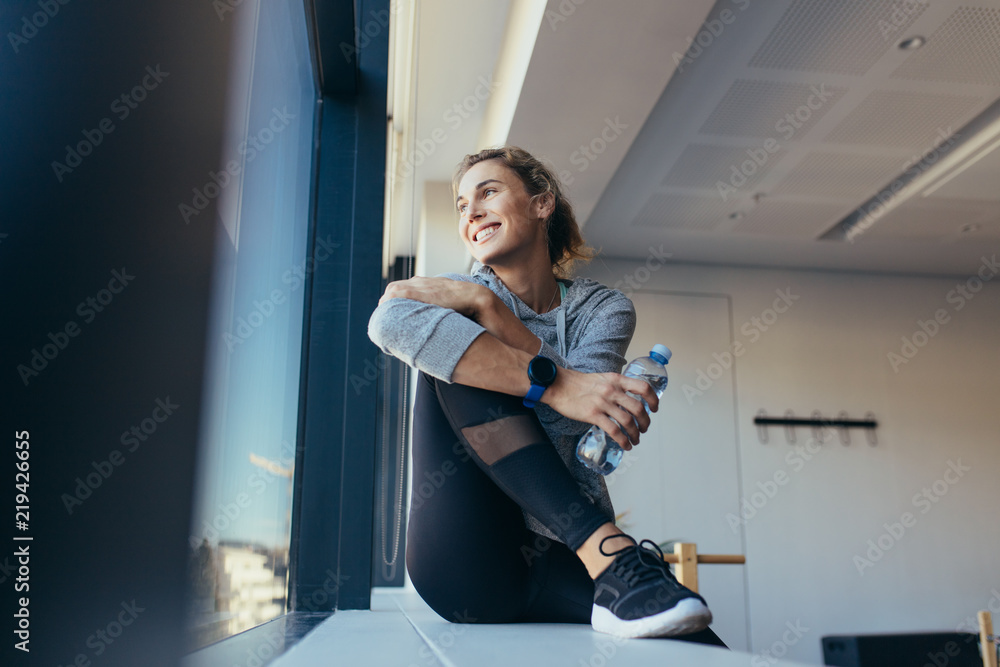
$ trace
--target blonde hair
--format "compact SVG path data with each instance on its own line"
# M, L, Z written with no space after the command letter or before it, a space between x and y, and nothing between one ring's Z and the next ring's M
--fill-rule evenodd
M553 171L525 150L515 146L506 145L500 147L490 148L466 156L457 166L452 183L456 196L459 183L466 172L476 164L489 160L498 160L519 177L531 199L532 203L550 193L554 199L554 209L551 215L544 221L549 257L554 273L560 277L568 277L575 261L589 261L596 253L584 241L571 204L563 194L561 183Z

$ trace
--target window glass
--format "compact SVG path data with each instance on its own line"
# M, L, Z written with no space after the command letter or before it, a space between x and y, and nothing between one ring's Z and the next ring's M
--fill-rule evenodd
M195 506L188 547L192 650L264 622L285 612L299 385L305 278L312 266L306 263L316 95L303 4L300 0L250 0L225 9L219 20L235 22L228 99L225 143L219 166L195 186L194 204L216 202L219 217L191 216L188 224L215 224L218 235L206 364L200 458L195 493Z

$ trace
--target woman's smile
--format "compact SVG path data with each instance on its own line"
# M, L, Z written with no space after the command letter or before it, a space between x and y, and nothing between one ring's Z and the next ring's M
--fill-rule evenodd
M500 229L501 225L500 223L490 223L483 226L474 234L474 240L477 244L481 244L493 236Z

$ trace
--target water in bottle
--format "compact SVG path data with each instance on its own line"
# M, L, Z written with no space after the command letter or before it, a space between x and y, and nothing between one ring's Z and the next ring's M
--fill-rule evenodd
M620 462L623 454L622 448L600 428L592 426L579 441L577 448L577 458L588 467L605 475L609 474L615 470ZM665 366L673 353L665 346L658 344L653 346L649 356L638 358L628 364L623 374L628 377L640 378L650 384L657 396L661 396L668 383L667 372ZM642 401L648 415L649 405L637 395L627 392L631 396Z

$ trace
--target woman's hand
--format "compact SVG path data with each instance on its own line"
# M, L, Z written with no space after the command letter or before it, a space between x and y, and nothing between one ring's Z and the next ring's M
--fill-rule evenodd
M646 432L651 420L640 400L631 397L625 392L630 392L644 399L654 413L658 408L658 398L650 385L640 379L626 377L616 373L586 373L560 367L557 373L556 380L544 393L541 400L566 417L595 425L602 429L627 451L639 442L640 433ZM622 427L616 426L612 419Z
M474 283L466 282L440 277L414 277L406 280L392 282L387 285L385 292L379 301L380 304L391 298L406 298L451 309L471 319L478 321L480 313L487 299L496 297L487 287Z

